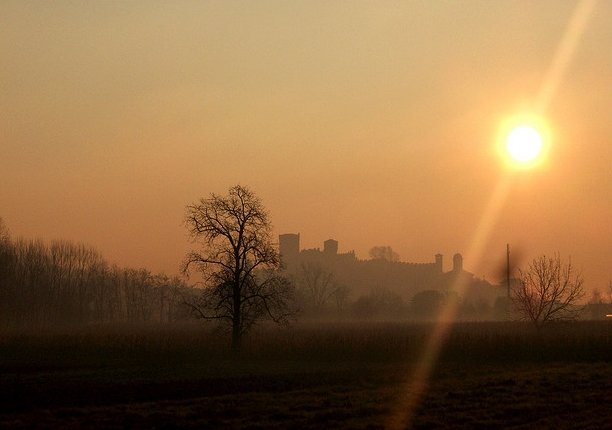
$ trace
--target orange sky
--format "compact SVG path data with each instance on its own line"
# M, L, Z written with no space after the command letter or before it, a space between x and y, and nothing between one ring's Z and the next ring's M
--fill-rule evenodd
M494 189L508 170L494 149L496 133L504 119L534 105L577 4L572 1L493 1L333 2L324 1L190 2L29 2L4 0L0 5L0 214L14 236L70 239L91 244L116 264L176 273L188 244L181 223L185 205L212 192L223 193L237 182L251 187L269 208L276 233L301 232L303 247L316 247L331 236L340 242L340 251L355 250L363 259L372 245L391 245L403 260L429 262L437 252L445 254L448 269L452 253L468 251ZM524 258L558 251L582 269L589 288L605 289L612 276L612 25L612 2L597 2L545 113L552 135L549 157L542 169L516 173L478 261L465 260L466 268L493 281L507 242Z

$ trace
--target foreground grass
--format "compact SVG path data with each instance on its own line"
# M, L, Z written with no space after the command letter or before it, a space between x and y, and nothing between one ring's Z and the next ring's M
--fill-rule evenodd
M368 324L298 325L291 329L263 328L248 338L242 357L232 358L226 350L224 338L199 326L92 327L61 330L8 332L0 335L0 428L102 428L383 428L391 412L397 408L404 389L410 389L410 372L432 327L426 325L372 323ZM539 333L522 324L506 323L459 324L453 327L422 403L412 422L414 428L606 428L612 424L612 325L605 322L564 325Z

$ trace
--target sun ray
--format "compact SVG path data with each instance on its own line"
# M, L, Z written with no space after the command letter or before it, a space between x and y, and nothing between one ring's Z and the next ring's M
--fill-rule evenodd
M409 377L406 378L402 392L402 397L398 400L397 405L387 424L389 429L404 429L409 426L415 411L419 404L426 390L430 376L437 361L442 346L449 333L450 328L458 309L458 304L454 301L448 301L441 310L436 320L435 325L417 362ZM505 203L511 183L508 175L502 177L495 189L479 222L466 256L471 261L479 261L481 258L492 229ZM464 292L466 286L464 278L458 277L450 289L460 295Z
M596 0L582 0L576 6L550 66L546 74L536 100L535 107L536 112L544 115L555 93L561 82L567 68L570 63L579 41L595 8Z

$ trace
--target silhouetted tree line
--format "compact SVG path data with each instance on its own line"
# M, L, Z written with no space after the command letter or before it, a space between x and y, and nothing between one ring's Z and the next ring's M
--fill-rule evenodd
M19 324L68 323L125 321L134 322L157 321L171 321L187 317L189 312L184 306L185 296L194 293L180 278L151 273L147 270L123 268L108 264L96 250L90 247L65 241L55 241L47 245L40 240L12 240L3 227L0 232L0 322Z

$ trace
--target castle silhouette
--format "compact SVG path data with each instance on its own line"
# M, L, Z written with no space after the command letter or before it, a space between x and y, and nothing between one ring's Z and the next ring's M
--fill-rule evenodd
M322 249L300 249L300 233L296 234L279 234L279 250L284 270L290 275L299 276L306 266L317 265L333 273L336 280L351 288L355 295L367 294L373 290L382 289L393 291L405 300L410 300L416 293L427 290L449 291L461 281L463 287L463 294L465 299L494 301L496 297L503 295L502 289L464 270L462 254L456 253L453 257L452 270L443 272L443 254L435 254L433 262L423 263L415 263L377 259L362 260L357 258L354 251L338 253L338 241L331 239L324 241Z

